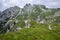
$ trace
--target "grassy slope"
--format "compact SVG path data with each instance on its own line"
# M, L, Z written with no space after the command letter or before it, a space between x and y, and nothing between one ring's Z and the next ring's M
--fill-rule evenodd
M51 24L53 29L55 29L53 28L57 29L52 31L48 29L48 25L42 25L41 23L41 25L33 21L31 21L31 26L32 24L31 28L23 28L22 30L14 32L10 32L5 34L0 34L0 40L60 40L60 35L58 33L60 30L60 26L59 28L60 25L55 28L54 25L56 26L56 24ZM26 24L22 24L25 23L23 21L24 17L22 20L22 17L20 17L16 19L19 19L19 21L15 26L13 29L17 27L21 27L20 26L22 27ZM48 12L47 15L46 14L42 16L48 16L49 16ZM33 16L34 18L36 17L34 16ZM50 13L50 12L49 11L49 13ZM27 18L26 17L26 19L27 19Z
M56 33L43 27L43 26L34 22L31 22L32 26L31 28L23 28L22 30L14 32L12 32L5 34L0 34L0 40L60 40L60 36Z

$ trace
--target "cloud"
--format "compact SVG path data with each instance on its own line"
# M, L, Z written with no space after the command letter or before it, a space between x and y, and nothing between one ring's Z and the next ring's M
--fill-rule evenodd
M60 7L59 4L60 6L60 0L36 0L31 3L33 4L40 4L45 5L49 8L56 8Z
M0 0L0 9L1 11L6 9L7 8L17 5L17 6L22 7L27 3L36 4L41 4L45 5L50 8L53 8L60 7L60 0Z
M44 4L50 8L59 8L60 6L59 7L60 1L55 1L57 0L53 1L49 0L51 1L49 1L46 3Z
M15 6L23 7L26 3L30 3L34 0L1 0L0 3L0 10L4 10L10 7ZM2 7L2 8L1 9L1 7Z

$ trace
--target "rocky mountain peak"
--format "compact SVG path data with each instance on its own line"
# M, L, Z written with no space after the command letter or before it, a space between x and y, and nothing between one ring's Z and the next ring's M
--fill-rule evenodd
M13 18L14 17L19 13L20 9L18 6L13 6L15 7L11 7L3 11L1 15L0 16L0 21L6 21L4 20L8 19L12 17Z

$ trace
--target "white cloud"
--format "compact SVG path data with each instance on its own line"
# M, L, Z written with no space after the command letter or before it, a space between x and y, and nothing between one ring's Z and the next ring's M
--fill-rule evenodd
M9 2L14 4L19 3L19 0L9 0L11 1Z
M22 1L26 3L30 3L34 0L24 0Z
M60 6L60 1L58 0L0 0L0 10L3 10L12 6L18 5L16 6L23 7L26 3L37 4L43 4L47 6L48 7L52 7L50 8L55 7L60 7L59 4Z
M51 2L51 5L55 6L56 5L59 3L55 2Z
M49 2L44 5L48 6L50 8L57 8L59 6L60 2Z

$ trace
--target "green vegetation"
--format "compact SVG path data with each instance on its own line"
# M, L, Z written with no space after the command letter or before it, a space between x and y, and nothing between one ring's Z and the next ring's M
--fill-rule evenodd
M34 22L36 21L31 21L31 26L32 24L31 28L23 28L22 30L14 32L10 32L5 34L0 34L0 40L60 40L60 37L58 33L53 31L52 29L52 31L46 28L48 25L42 25L38 23Z
M58 14L60 13L58 11L60 11L60 9L49 9L49 8L45 8L45 6L43 6L42 8L39 5L35 5L32 7L32 11L30 10L31 5L30 4L29 5L27 4L27 7L26 6L24 8L22 8L22 11L20 12L20 15L18 15L15 19L13 18L8 20L9 21L8 24L5 26L6 23L8 22L5 23L4 22L0 22L0 32L1 34L0 34L0 40L60 40L60 16L56 16L57 12ZM19 29L18 30L16 28L22 28L20 30ZM7 32L7 28L9 30L9 32ZM41 21L43 21L43 23L40 23ZM28 26L30 24L29 29ZM12 27L11 29L10 27ZM27 7L29 7L27 8ZM37 22L37 21L39 21ZM29 5L30 5L30 6ZM26 7L26 8L25 8ZM29 9L29 10L28 10ZM56 14L55 13L56 13ZM9 20L10 20L10 21ZM26 21L27 20L27 21ZM25 22L26 21L26 22ZM10 28L10 29L9 29Z

